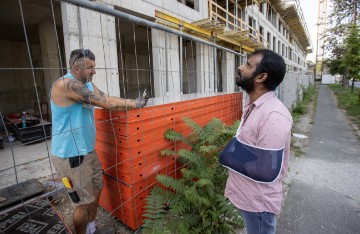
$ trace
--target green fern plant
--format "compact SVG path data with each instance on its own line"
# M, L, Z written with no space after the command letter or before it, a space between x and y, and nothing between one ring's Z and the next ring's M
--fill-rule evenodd
M219 164L218 157L219 153L235 134L239 124L238 122L231 126L225 126L220 119L214 119L202 127L190 118L184 116L183 121L193 130L188 136L184 136L180 133L170 130L165 131L165 139L176 142L184 142L190 146L192 150L181 149L177 151L163 150L161 155L170 156L179 155L178 159L184 166L181 170L182 178L177 179L164 175L158 175L157 180L162 186L153 188L150 195L146 198L146 219L141 232L146 233L230 233L234 232L236 226L242 226L242 220L237 210L230 202L226 200L223 194L227 177L227 170Z

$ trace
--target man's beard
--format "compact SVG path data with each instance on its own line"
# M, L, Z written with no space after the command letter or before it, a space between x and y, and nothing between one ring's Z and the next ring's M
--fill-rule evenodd
M84 84L92 81L92 76L88 75L89 76L84 76L81 78L81 82L84 83Z
M238 71L238 74L236 78L236 85L240 87L248 93L254 91L254 82L255 78L257 75L257 73L255 71L250 77L246 77L241 74L241 71Z

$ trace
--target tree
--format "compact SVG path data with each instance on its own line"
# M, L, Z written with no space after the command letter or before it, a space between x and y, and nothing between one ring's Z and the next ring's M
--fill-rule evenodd
M346 66L346 71L349 76L352 80L352 87L351 91L353 92L355 79L356 80L360 80L360 32L359 27L356 26L358 25L353 24L350 30L350 32L346 39L345 46L346 44L346 51L343 58L343 62Z
M331 0L332 10L328 17L328 21L330 26L326 34L326 46L329 56L327 63L330 69L330 74L341 74L344 79L353 79L352 87L354 83L354 80L359 79L359 63L358 58L359 54L359 30L357 27L359 20L360 4L357 3L358 0Z

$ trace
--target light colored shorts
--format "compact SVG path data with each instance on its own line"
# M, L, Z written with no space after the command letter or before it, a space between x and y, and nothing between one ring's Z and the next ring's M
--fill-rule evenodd
M69 158L60 158L52 155L51 158L53 164L60 178L66 177L71 180L73 185L74 189L67 189L68 192L76 191L81 201L75 203L70 199L73 206L83 205L92 203L95 199L94 190L101 190L103 187L103 181L102 177L103 173L101 166L101 164L95 151L94 151L84 156L83 161L79 166L72 168L70 166Z

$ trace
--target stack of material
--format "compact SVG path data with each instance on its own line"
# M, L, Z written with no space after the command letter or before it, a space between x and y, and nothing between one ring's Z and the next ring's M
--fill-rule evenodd
M26 123L26 127L23 127L23 126L20 120L19 122L20 115L16 114L10 114L12 115L8 115L5 119L6 126L8 127L8 131L15 134L17 139L23 143L32 143L43 140L47 138L51 137L51 123L47 121L43 120L37 118L32 116L27 118Z
M176 161L176 157L162 157L160 153L162 149L176 150L189 147L183 144L166 141L163 136L167 129L172 129L187 136L191 131L181 119L185 116L190 117L199 124L203 126L213 118L218 118L228 125L241 118L241 93L236 93L191 100L149 107L127 111L108 111L96 108L95 114L97 133L96 150L105 172L104 179L104 187L100 199L100 205L105 209L134 230L140 227L143 223L143 216L146 196L150 194L151 189L156 183L156 174L166 174L177 178L181 176L179 171L180 166Z

